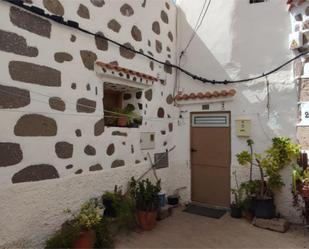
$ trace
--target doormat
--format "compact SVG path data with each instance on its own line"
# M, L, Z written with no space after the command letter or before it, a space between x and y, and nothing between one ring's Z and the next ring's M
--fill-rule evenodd
M226 210L217 209L205 207L194 205L190 205L183 211L185 212L198 215L204 216L212 218L220 219L226 212Z

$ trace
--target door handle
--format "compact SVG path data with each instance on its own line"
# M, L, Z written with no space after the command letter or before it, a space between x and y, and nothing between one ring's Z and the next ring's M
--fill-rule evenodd
M191 148L191 152L194 153L192 152L196 152L199 151L193 148Z

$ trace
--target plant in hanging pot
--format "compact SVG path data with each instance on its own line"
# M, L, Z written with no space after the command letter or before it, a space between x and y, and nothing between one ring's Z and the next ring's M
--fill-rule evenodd
M299 154L300 150L299 145L292 143L289 138L280 137L276 137L272 139L272 146L268 149L262 154L253 153L252 151L253 141L248 139L247 143L250 148L250 154L248 151L244 151L236 155L238 161L240 165L249 165L258 167L260 173L260 177L259 181L258 190L256 194L256 201L255 216L259 218L263 218L268 219L274 218L276 214L274 202L274 193L281 190L284 185L284 183L280 174L280 171L285 167L292 164L297 158Z
M156 184L152 184L150 180L148 179L137 182L133 177L130 183L130 191L131 195L135 200L137 219L139 224L142 229L147 231L151 230L155 227L156 223L157 215L160 203L159 195L158 195L161 189L160 184L160 179Z
M99 210L91 201L84 203L81 208L79 213L76 215L74 215L74 224L79 227L81 232L79 234L75 240L73 244L73 248L93 248L95 241L96 235L95 237L95 232L94 227L98 225L100 222L102 218L100 214L99 215Z

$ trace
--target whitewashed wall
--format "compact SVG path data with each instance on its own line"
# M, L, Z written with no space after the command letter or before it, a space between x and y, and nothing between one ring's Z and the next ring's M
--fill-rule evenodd
M184 55L180 63L185 69L210 79L223 80L241 79L262 74L282 64L293 56L288 47L288 38L290 31L290 20L285 1L277 0L268 1L264 3L249 4L249 0L231 1L218 0L212 2L204 21L196 36ZM236 170L241 180L248 180L249 170L238 165L235 155L243 150L247 149L246 138L236 137L235 120L239 118L249 118L252 122L252 131L251 138L255 141L254 150L262 153L271 143L271 139L275 136L286 136L292 138L296 143L297 97L297 90L292 78L291 65L268 77L270 85L270 103L269 114L267 108L267 99L266 80L262 79L243 84L230 84L221 86L201 83L181 74L179 78L179 90L186 94L202 92L234 89L238 92L232 101L221 101L217 103L205 102L210 104L210 111L231 111L232 155L231 173ZM194 5L188 0L181 0L177 2L180 8L178 16L178 57L187 44L200 12L204 1L198 0ZM276 193L277 210L290 221L299 222L299 213L292 207L291 184L291 168L282 172L286 184L281 193ZM186 136L178 137L178 144L183 144L183 149L187 154L182 156L189 161L190 155L189 151L190 145L189 135L190 127L190 112L202 111L201 104L184 105L181 109L185 111L183 125L177 129ZM235 184L232 176L232 186Z
M26 19L23 11L12 19L11 4L0 1L0 30L7 38L0 41L1 90L14 87L28 91L32 102L14 109L10 102L21 104L14 96L6 102L2 91L0 109L0 140L1 144L0 189L0 208L2 212L0 219L0 247L41 247L45 239L61 226L67 217L62 211L67 208L78 209L81 203L92 197L99 196L106 190L112 190L115 184L125 187L131 176L139 176L151 166L146 154L149 152L153 161L154 153L161 153L175 145L173 138L177 123L178 111L168 99L173 92L175 80L175 71L170 72L157 64L151 69L149 60L137 55L132 59L122 56L117 46L109 43L108 49L100 50L96 45L94 37L50 21L51 29L48 35L37 22L45 22L31 14ZM158 59L174 63L176 46L176 9L172 1L100 0L61 1L33 0L33 5L43 8L47 13L63 15L64 19L77 21L82 28L95 32L103 32L104 35L121 43L130 42L136 50L143 50L145 54L151 53ZM117 61L119 66L155 76L160 72L160 77L166 80L166 85L158 81L150 89L153 97L146 99L144 92L139 102L143 104L144 122L140 129L112 128L98 129L96 134L95 124L103 118L103 82L94 71L85 67L80 54L81 49L95 53L98 60L106 63ZM10 72L8 64L12 61L21 61L49 67L61 72L61 87L50 87L27 83L22 80L14 80L14 73ZM176 188L188 185L188 177L187 167L178 163L179 145L169 154L170 168L158 170L158 174L162 181L162 188L168 193L172 193ZM42 136L29 136L30 126L24 127L22 137L14 131L15 124L24 114L42 114L57 123L57 135ZM155 149L148 151L140 151L140 134L143 130L157 133ZM87 98L96 102L96 111L92 113L79 113L76 109L76 104L79 98ZM66 159L57 157L55 145L61 141L73 144L73 154ZM60 97L66 105L65 112L50 109L48 96ZM67 52L73 57L71 61L58 62L53 58L56 52ZM142 35L142 41L135 41L131 35L133 24L138 27ZM121 26L119 33L109 29L108 24L114 18ZM86 155L84 151L86 145L92 145L96 150L96 154L92 156ZM39 165L36 169L45 168L48 163L51 173L43 170L44 174L34 171L31 165ZM125 165L118 168L111 168L114 160L123 160ZM94 172L90 171L90 166L99 164L104 169ZM154 32L152 26L156 20L160 26L160 34ZM107 148L113 143L116 151L111 155L107 155ZM80 3L84 5L89 13L89 19L80 16L87 16L87 10L83 7L83 13L79 14ZM129 9L122 14L121 9L125 4L129 5L134 13ZM162 51L156 49L156 39L162 43ZM164 108L164 117L158 117L158 108ZM113 131L120 131L128 136L112 135ZM75 135L77 128L81 130L82 136ZM183 200L188 200L188 195L184 191ZM43 181L45 172L50 179ZM30 70L24 67L17 73ZM76 83L76 89L72 89L72 82ZM16 163L15 151L20 160ZM34 76L29 72L27 78ZM162 11L168 16L168 23L165 16ZM91 90L86 90L89 83ZM77 39L71 41L72 35ZM38 49L36 54L32 48ZM73 164L73 168L65 167ZM153 177L151 172L148 177ZM15 91L10 88L9 92Z

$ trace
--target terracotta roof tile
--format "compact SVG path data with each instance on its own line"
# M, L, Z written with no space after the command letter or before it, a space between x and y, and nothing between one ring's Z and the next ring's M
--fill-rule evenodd
M198 98L199 99L208 99L222 97L231 97L235 96L236 92L236 90L235 89L231 89L229 90L225 90L209 92L209 91L205 93L200 92L196 94L195 93L185 94L179 94L175 96L175 100L177 101L186 100L193 100Z
M101 67L103 69L115 70L116 71L125 73L133 76L137 76L145 79L154 81L158 81L158 79L157 78L150 75L149 75L139 72L126 68L121 67L117 65L108 63L104 63L100 61L97 61L96 64L97 65Z

